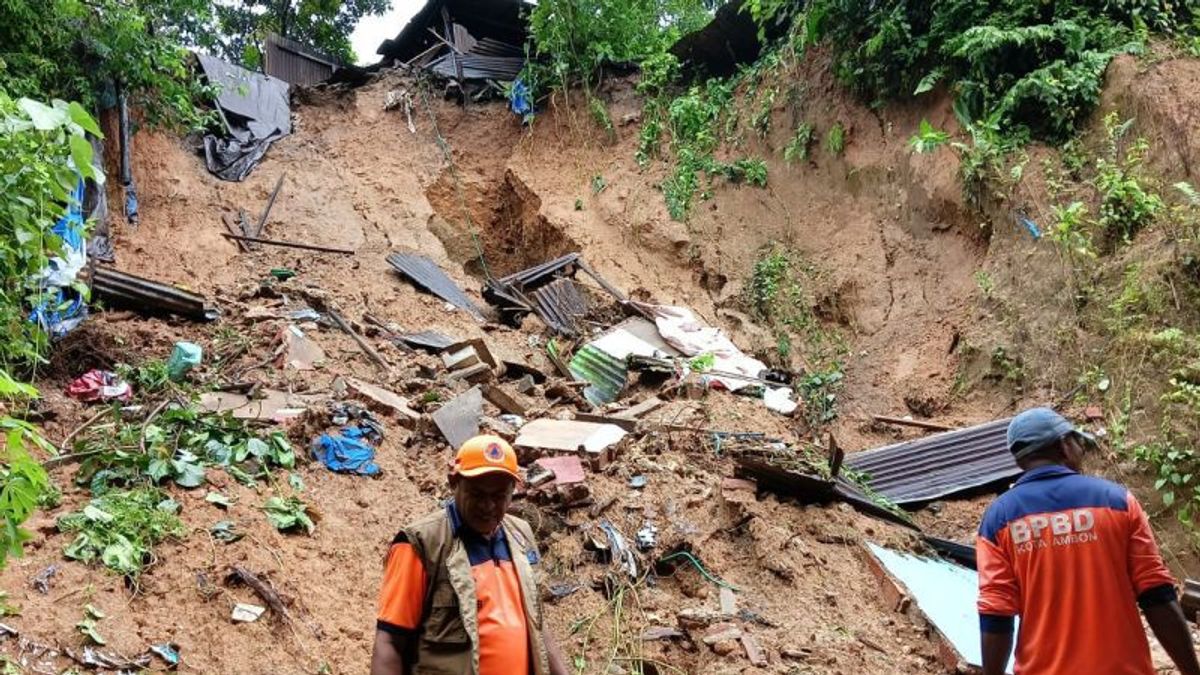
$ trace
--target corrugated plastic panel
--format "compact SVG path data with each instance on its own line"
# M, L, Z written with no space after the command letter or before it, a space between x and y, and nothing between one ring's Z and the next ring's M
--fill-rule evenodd
M419 286L469 313L481 322L486 320L480 308L431 260L427 257L418 254L394 253L387 257L387 261L401 274Z
M976 603L978 598L978 577L976 572L946 561L890 550L868 542L868 550L886 570L889 576L902 584L921 612L954 649L970 665L979 667L982 663L981 645ZM1011 655L1006 671L1012 673Z
M584 345L576 353L567 367L574 376L591 383L583 392L584 397L595 406L615 401L625 388L628 372L624 361L616 358L590 345Z
M1016 476L1021 473L1007 448L1006 433L1010 419L1003 419L975 426L849 455L845 458L844 466L867 475L869 488L899 505L926 502L960 492L993 484Z
M574 335L579 333L578 318L586 315L588 311L588 300L580 291L577 285L570 278L560 278L533 291L532 295L538 315L550 328L563 335Z

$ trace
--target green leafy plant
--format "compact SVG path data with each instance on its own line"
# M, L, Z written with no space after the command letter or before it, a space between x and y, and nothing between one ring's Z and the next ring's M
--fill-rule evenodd
M115 370L120 377L131 385L137 395L155 394L167 389L171 384L166 362L160 359L153 359L136 366L131 366L127 364L117 364Z
M189 55L183 44L195 44L211 37L212 4L204 0L7 0L0 4L0 45L4 45L0 73L0 90L14 97L55 98L78 101L84 109L97 109L101 97L110 98L114 82L120 82L131 103L143 112L148 123L187 127L200 127L211 119L194 104L209 91L196 80L188 63ZM35 193L19 193L32 198Z
M150 423L143 425L116 419L114 429L100 429L86 435L76 446L93 454L84 459L76 476L76 483L90 486L93 494L100 495L112 489L170 481L183 488L194 488L205 484L207 467L219 467L240 482L251 485L275 468L292 469L295 465L295 453L283 433L276 431L262 437L253 433L245 422L226 414L201 413L191 406L181 406L167 410Z
M1008 351L1004 346L996 346L991 355L991 369L988 376L993 379L1021 384L1025 378L1025 369L1022 360Z
M950 139L950 135L947 132L937 129L930 124L927 119L922 119L917 133L909 139L909 146L917 153L928 153L948 143Z
M546 0L536 4L530 12L528 22L533 54L521 76L537 94L551 85L567 91L573 83L582 82L586 91L598 80L601 68L607 64L648 64L645 71L651 75L643 90L651 90L663 86L679 66L667 56L669 47L681 36L703 26L711 17L711 11L698 0L624 0L620 2L608 2L604 0Z
M808 161L810 153L810 147L813 141L814 131L812 125L806 123L802 123L798 126L795 134L784 148L783 153L784 160L789 164L799 161Z
M93 606L89 604L85 606L85 613L84 617L80 622L76 623L76 629L86 638L96 645L105 645L106 641L99 632L97 625L97 621L105 618L105 614Z
M806 43L823 42L833 50L835 73L856 92L873 103L919 95L943 82L971 122L997 116L1002 137L1020 142L1029 137L1063 141L1096 104L1104 71L1113 54L1140 50L1148 30L1173 32L1191 25L1196 10L1192 6L1167 0L1150 0L1133 4L1076 1L1037 6L1026 2L996 3L943 2L930 4L911 0L886 0L876 3L862 3L849 0L814 0L805 6Z
M311 535L316 526L310 515L308 505L297 497L287 497L271 496L262 507L272 526L281 531L285 532L303 529L305 533Z
M715 364L715 355L712 353L703 353L688 360L687 364L690 370L694 372L704 372L712 369Z
M973 276L977 286L985 298L992 298L995 288L994 282L990 274L985 270L977 270Z
M1052 209L1055 219L1047 233L1050 239L1060 245L1072 256L1083 258L1095 258L1096 254L1088 228L1086 219L1087 209L1083 202L1076 201L1066 205L1054 205Z
M1095 184L1100 196L1100 210L1097 222L1101 229L1111 237L1127 242L1141 229L1150 223L1165 208L1162 199L1152 191L1141 176L1139 169L1149 148L1148 142L1140 137L1122 152L1121 140L1130 127L1132 119L1120 124L1116 113L1112 112L1105 116L1104 123L1108 139L1108 156L1096 159L1096 175Z
M846 139L846 133L842 124L839 120L831 128L827 134L826 143L827 150L834 156L840 156L844 150Z
M45 470L27 452L31 446L47 452L54 452L53 447L43 438L38 430L29 423L6 416L0 416L0 429L4 439L0 456L0 570L4 567L9 556L21 556L23 544L30 539L30 534L20 527L37 508L47 503L56 493ZM6 372L0 369L0 397L12 401L36 395L36 390L27 385L13 381Z
M805 405L805 415L811 428L816 428L828 424L837 418L837 393L841 386L844 376L841 365L836 363L827 370L810 372L798 381L797 388Z
M93 499L81 510L59 517L57 525L61 532L75 534L75 539L63 550L66 557L88 563L99 561L111 571L136 579L147 565L154 561L153 547L167 538L182 538L187 531L177 516L179 505L155 488L143 487L121 492L110 492Z
M63 253L62 239L51 234L51 227L65 214L80 175L103 182L103 175L92 166L92 150L85 134L99 135L99 127L80 105L56 100L48 105L29 99L11 100L0 87L0 176L4 176L4 189L0 191L0 240L5 242L0 252L0 367L11 373L26 371L41 360L47 343L46 336L39 324L28 320L30 307L56 300L38 279L50 259Z
M591 96L588 100L588 107L593 119L596 124L605 134L609 142L615 141L616 136L615 129L607 108L603 101L597 97Z

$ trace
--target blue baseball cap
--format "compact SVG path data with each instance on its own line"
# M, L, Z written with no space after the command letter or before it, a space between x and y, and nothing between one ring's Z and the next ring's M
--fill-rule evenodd
M1020 459L1046 447L1066 436L1073 434L1090 443L1095 441L1092 436L1078 430L1072 423L1050 408L1038 407L1022 412L1012 419L1007 430L1007 446L1016 459Z

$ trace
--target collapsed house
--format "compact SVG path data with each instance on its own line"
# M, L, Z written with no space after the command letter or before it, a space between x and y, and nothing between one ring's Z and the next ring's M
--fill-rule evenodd
M489 88L489 82L509 82L516 78L525 65L524 46L529 36L525 17L532 5L522 0L431 0L409 21L394 39L385 40L377 50L384 66L404 65L424 70L453 83L466 94L474 96Z

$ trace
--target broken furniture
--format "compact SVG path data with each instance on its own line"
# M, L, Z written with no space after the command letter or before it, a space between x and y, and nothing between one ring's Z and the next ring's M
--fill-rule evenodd
M196 321L211 321L218 318L219 312L207 305L204 297L178 288L98 265L91 272L91 286L94 297L116 306L121 306L141 312L150 313L173 314Z

